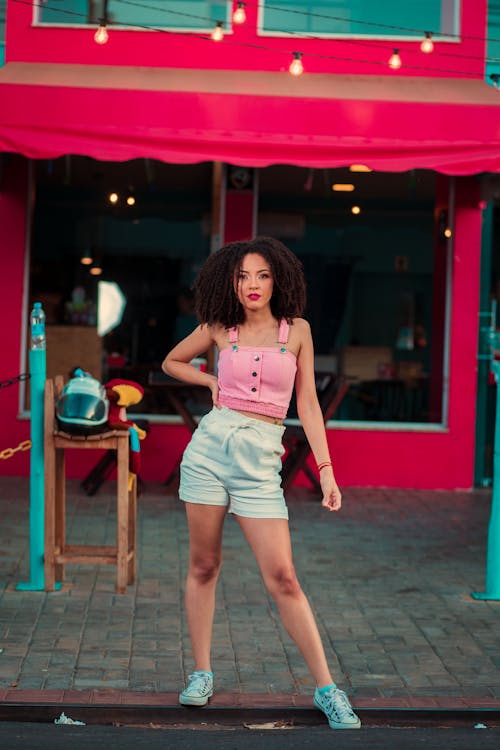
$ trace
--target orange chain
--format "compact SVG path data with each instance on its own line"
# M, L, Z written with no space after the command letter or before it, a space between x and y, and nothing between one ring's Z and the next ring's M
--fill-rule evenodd
M16 452L21 451L25 451L29 450L32 446L31 440L25 440L20 443L16 448L7 448L1 451L0 452L0 459L8 459L12 457Z

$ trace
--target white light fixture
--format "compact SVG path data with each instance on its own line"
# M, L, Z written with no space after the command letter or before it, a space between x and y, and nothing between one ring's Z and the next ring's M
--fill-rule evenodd
M388 64L391 69L396 70L402 67L402 62L401 58L399 54L399 49L395 49L394 48L393 53L389 59Z
M302 52L294 52L293 55L294 58L291 63L289 67L289 72L294 76L300 76L304 71L304 69L301 58L302 58Z
M222 24L222 22L217 22L216 26L211 35L212 40L217 42L222 40L224 36Z
M107 31L106 24L106 19L102 18L99 21L99 26L97 30L94 35L94 40L97 44L102 45L106 44L109 38L109 35Z
M115 192L113 192L109 194L108 199L110 203L115 204L118 202L119 198L118 194Z
M103 336L121 323L126 304L126 299L118 284L115 282L98 281L97 306L97 332L99 336Z
M351 207L351 213L354 215L358 215L361 213L361 209L360 206L356 205L355 205Z
M433 52L434 48L434 44L432 40L432 34L429 32L425 32L425 37L420 46L421 52L428 54Z
M238 24L243 24L246 20L245 2L238 2L235 10L232 17L233 23Z
M356 189L354 184L344 183L334 183L332 186L332 190L336 192L352 192Z

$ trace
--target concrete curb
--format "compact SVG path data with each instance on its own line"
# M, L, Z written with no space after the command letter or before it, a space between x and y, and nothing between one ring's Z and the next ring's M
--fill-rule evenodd
M63 712L69 717L91 724L188 726L204 724L231 727L272 722L290 723L300 727L324 724L323 714L311 705L311 699L305 696L242 694L220 694L204 708L185 708L178 705L176 693L148 693L109 691L17 691L11 690L0 691L0 721L10 721L52 723ZM485 698L465 699L440 697L436 698L375 698L352 700L364 726L473 726L478 723L500 727L500 699Z

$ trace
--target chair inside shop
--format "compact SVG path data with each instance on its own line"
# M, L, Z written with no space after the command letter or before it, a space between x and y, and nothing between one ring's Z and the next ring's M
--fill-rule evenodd
M308 464L307 460L311 450L303 428L301 426L287 425L283 437L283 443L287 451L282 465L282 486L285 493L289 490L298 472L303 471L315 489L320 491L321 487L318 477ZM316 388L323 419L325 424L335 415L349 388L349 383L344 377L329 373L316 373Z

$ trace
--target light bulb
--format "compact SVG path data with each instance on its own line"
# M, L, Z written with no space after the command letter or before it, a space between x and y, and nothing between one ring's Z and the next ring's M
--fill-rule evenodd
M294 58L289 67L289 73L295 76L299 76L303 73L304 69L301 58L303 53L297 52L293 52Z
M109 194L108 199L111 203L115 204L118 202L119 198L118 194L115 192L113 192Z
M217 24L211 35L212 40L217 41L217 42L222 40L224 35L222 26L222 22L217 22Z
M446 227L443 232L444 236L448 239L452 237L452 230L448 227Z
M428 54L433 52L434 48L434 44L432 40L432 36L430 32L425 32L425 39L421 42L420 48L422 52Z
M128 196L126 200L127 205L131 206L135 205L136 201L135 197L133 196Z
M238 24L243 24L246 20L245 2L237 2L237 8L235 9L232 17L233 23Z
M102 45L106 44L109 38L109 35L106 28L105 22L101 20L98 28L94 35L94 39L96 43Z
M395 70L401 68L402 64L398 49L393 49L393 53L389 59L388 64L390 68Z
M93 259L90 254L91 253L85 252L83 256L80 259L80 263L83 265L90 265L93 263Z
M90 268L90 274L96 276L100 275L103 273L103 269L99 266L94 266Z
M357 205L355 205L351 207L351 213L354 215L359 215L361 212L361 208Z

